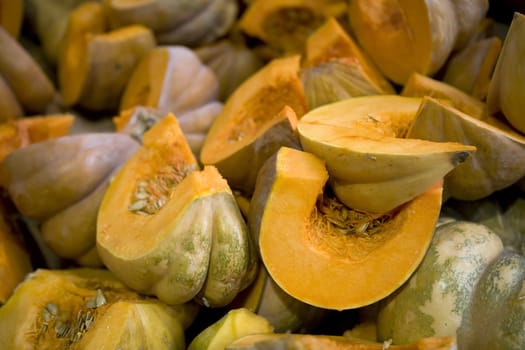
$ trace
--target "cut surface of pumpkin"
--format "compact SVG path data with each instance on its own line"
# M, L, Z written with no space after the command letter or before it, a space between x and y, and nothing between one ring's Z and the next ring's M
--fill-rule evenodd
M97 246L102 260L110 270L129 286L144 293L157 296L163 301L174 304L195 299L208 306L222 306L229 302L254 279L256 268L256 256L244 221L229 186L214 167L206 167L200 172L197 163L174 116L169 115L153 126L144 136L142 146L121 169L106 192L98 215L97 230Z
M344 1L336 0L318 0L314 1L308 0L257 0L248 6L241 18L239 24L240 28L249 35L258 38L279 51L285 53L297 53L302 51L306 40L309 34L322 24L327 18L332 17L343 16L347 6Z
M331 185L339 199L351 208L374 213L384 213L420 194L460 163L476 148L458 143L445 143L431 142L420 139L406 139L406 133L413 122L422 99L395 95L379 95L352 98L320 107L310 111L298 122L298 131L303 149L316 155L325 161L328 171L332 178Z
M357 308L370 304L387 296L407 280L423 257L430 242L441 206L441 182L437 183L422 194L387 216L370 216L365 213L353 211L343 205L324 191L328 173L322 161L312 154L283 147L265 163L260 172L250 208L250 218L255 224L262 260L272 278L282 289L295 298L311 305L338 310Z
M471 116L477 118L483 118L487 113L487 109L485 103L480 100L445 82L434 79L422 74L414 72L408 78L400 94L403 96L421 97L428 96L440 99L449 100L454 107Z
M280 111L287 105L299 120L307 110L306 101L298 73L300 68L300 56L292 56L284 58L276 59L269 63L241 84L226 102L222 111L213 122L204 142L200 155L200 159L203 164L214 165L220 168L223 173L225 168L229 168L228 173L238 172L237 177L243 176L242 172L248 170L245 163L239 163L233 159L256 139L261 132L280 118ZM229 162L230 165L221 166L220 164Z

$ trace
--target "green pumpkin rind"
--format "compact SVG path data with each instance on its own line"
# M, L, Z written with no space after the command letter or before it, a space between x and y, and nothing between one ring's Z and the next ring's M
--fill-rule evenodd
M525 278L525 257L516 253L506 251L501 254L489 266L477 285L475 294L469 311L466 315L458 332L458 347L466 349L485 349L489 350L504 349L520 349L525 348L525 333L523 326L525 319L525 303L523 299L523 285Z
M92 248L96 248L96 220L99 206L109 185L110 177L109 175L96 189L84 198L49 218L43 221L40 227L40 231L44 240L51 249L60 257L74 260L81 257L89 252Z
M184 305L171 307L153 299L148 299L129 289L105 269L81 268L83 269L57 270L39 269L32 273L22 282L8 301L0 309L0 348L13 350L38 348L43 350L64 348L73 349L123 349L122 345L134 344L131 348L166 349L166 345L170 344L170 349L184 349L185 342L183 324Z
M78 201L95 189L100 182L139 146L129 135L108 133L92 133L66 136L37 143L15 150L4 159L2 166L2 180L18 210L24 215L38 220L51 216Z
M503 250L503 245L500 238L484 225L463 221L453 221L438 226L425 257L416 271L405 284L390 296L381 302L377 323L378 336L379 340L392 339L394 344L410 343L420 338L432 336L455 336L458 328L473 296L475 286L486 268Z
M206 166L200 170L175 116L167 115L144 134L141 147L122 167L113 179L98 210L96 239L99 255L105 266L129 287L147 295L154 295L167 304L179 304L194 300L206 306L219 307L227 304L254 280L257 267L257 254L246 224L228 183L214 166ZM142 187L143 197L137 197L137 187ZM152 207L144 207L140 204L150 200Z

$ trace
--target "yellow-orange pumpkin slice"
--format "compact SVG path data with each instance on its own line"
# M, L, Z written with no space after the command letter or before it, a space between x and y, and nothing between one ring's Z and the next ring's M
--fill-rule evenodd
M297 119L301 118L307 110L306 101L298 73L300 68L300 56L292 56L273 60L241 84L227 100L221 112L214 121L209 130L200 153L201 163L216 166L227 179L232 182L232 188L238 186L245 178L249 177L250 167L246 162L251 160L242 154L271 126L278 120L284 120L281 112L286 105L290 108L289 114L294 113ZM250 183L241 187L246 188L254 187Z
M371 304L389 295L407 280L422 259L430 242L441 206L441 181L388 216L372 217L345 207L335 199L324 193L325 184L328 178L328 172L320 159L309 153L283 147L265 163L260 172L250 208L250 226L256 228L262 260L272 278L286 292L295 298L312 305L324 308L340 310L356 308Z
M413 122L421 102L420 98L391 95L377 95L352 98L323 106L310 111L298 122L298 131L303 149L316 155L325 161L331 180L331 186L340 200L351 208L368 212L384 213L411 199L420 194L460 163L464 161L475 148L458 143L430 142L426 140L406 139L406 133Z
M450 196L458 199L469 200L480 199L509 186L516 182L525 175L525 136L514 130L506 123L493 117L486 117L480 120L472 117L452 107L430 97L425 97L414 123L407 136L439 142L458 142L475 146L477 150L472 156L445 176L444 192L446 197Z
M465 92L447 83L434 79L422 74L414 72L409 77L405 84L401 93L402 96L407 96L420 97L429 96L450 101L456 108L476 118L481 118L487 114L487 109L485 103Z
M106 192L98 213L96 241L101 260L121 280L129 286L145 294L152 295L169 304L176 304L194 299L207 306L223 306L232 301L239 291L247 287L255 277L257 265L257 256L245 222L227 183L212 165L199 170L196 160L174 116L169 114L144 134L141 147L123 166L110 185Z

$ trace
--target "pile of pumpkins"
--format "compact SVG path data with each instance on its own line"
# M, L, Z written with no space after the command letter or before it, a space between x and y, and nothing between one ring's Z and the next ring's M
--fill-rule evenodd
M398 1L334 0L217 0L183 1L155 0L0 0L0 289L0 349L262 349L520 349L525 348L525 197L525 122L521 106L525 96L525 14L516 10L507 24L490 19L488 0Z

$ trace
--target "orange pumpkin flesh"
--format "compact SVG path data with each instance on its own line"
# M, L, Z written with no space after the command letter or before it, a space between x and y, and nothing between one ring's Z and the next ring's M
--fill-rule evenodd
M74 121L73 115L67 113L63 114L58 114L43 116L35 116L16 119L0 124L0 161L17 148L24 147L32 143L38 142L49 139L67 135L69 133Z
M209 130L200 154L200 159L203 164L214 165L220 169L222 174L229 180L227 174L235 174L236 179L245 176L244 172L249 170L245 163L234 159L245 148L252 144L254 140L276 120L282 118L281 110L288 105L299 120L307 109L306 102L298 72L300 68L300 56L293 56L274 60L253 75L240 86L235 91L226 102L222 111L217 117Z
M356 231L343 233L345 226L338 225L337 211L321 207L316 203L323 192L328 175L323 162L311 154L282 147L261 169L250 208L250 225L256 229L262 259L271 276L282 289L295 298L312 305L329 309L341 310L361 307L375 302L387 296L405 282L421 261L429 245L441 206L442 182L438 183L379 222L370 221L373 230L368 229L358 222Z

